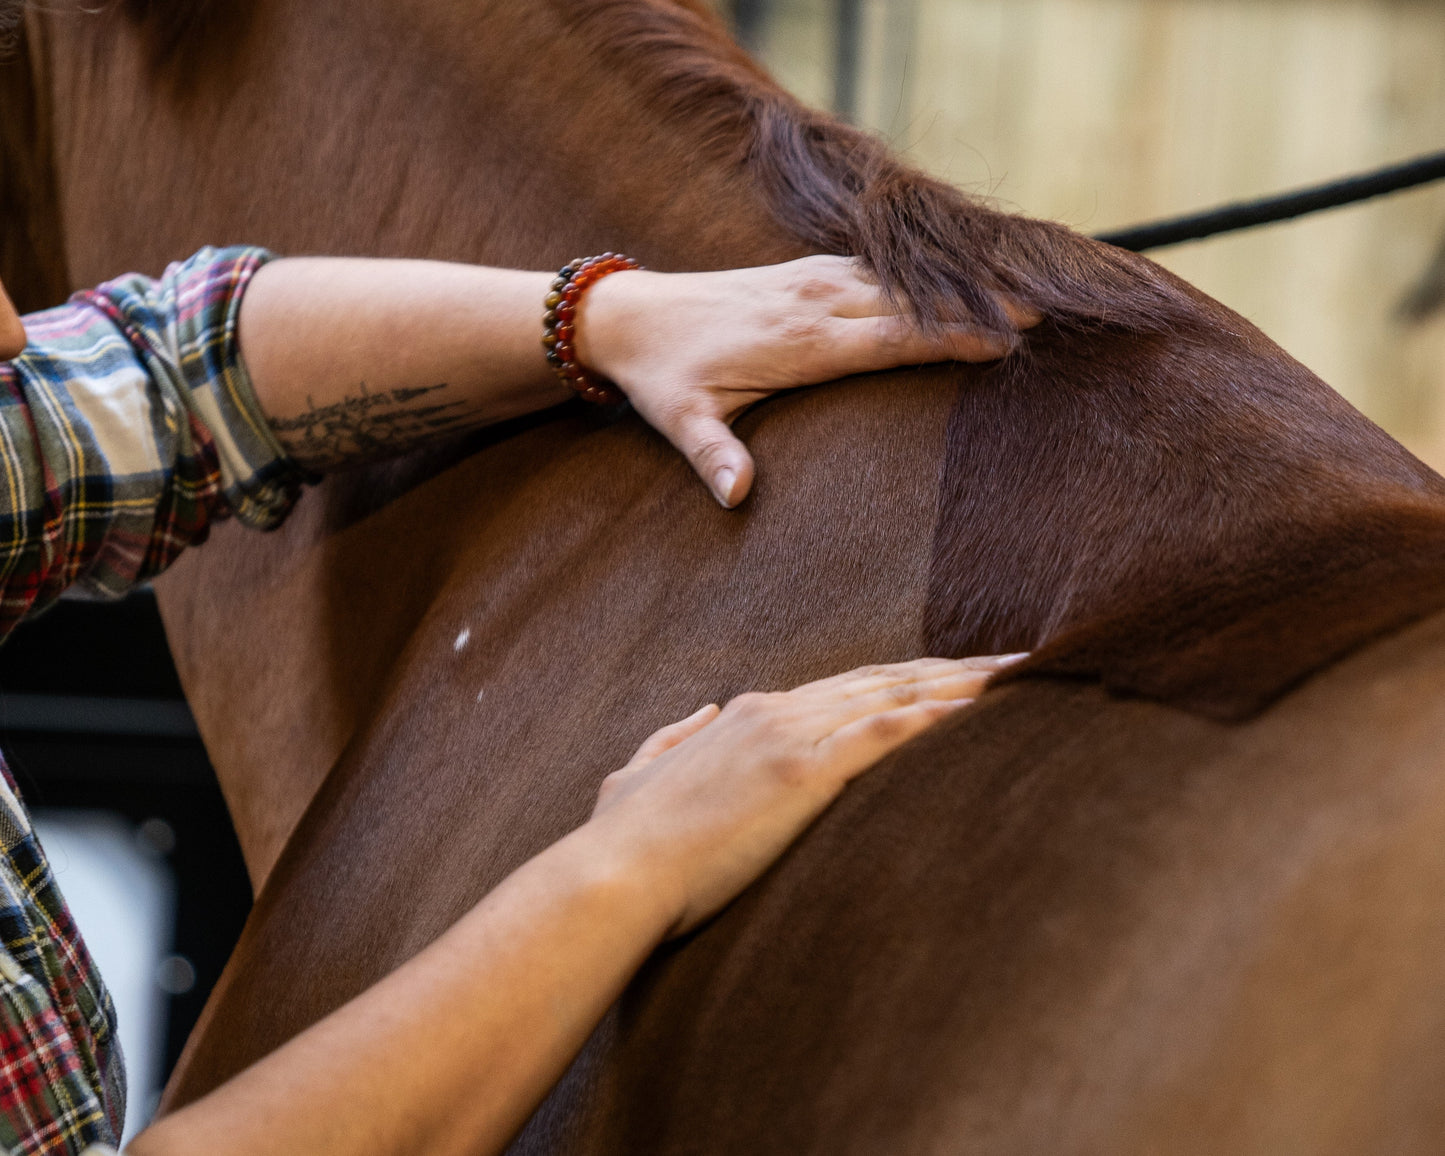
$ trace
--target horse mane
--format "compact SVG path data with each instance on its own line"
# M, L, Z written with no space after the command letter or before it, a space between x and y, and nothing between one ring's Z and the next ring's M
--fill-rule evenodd
M698 0L659 3L642 0L594 0L557 4L560 19L603 60L628 62L621 75L638 89L647 108L684 124L708 158L745 172L772 217L787 234L814 251L859 257L889 293L925 323L972 321L998 334L1012 331L994 295L1000 290L1062 324L1148 333L1172 326L1191 310L1190 296L1156 266L1125 251L1092 241L1056 223L1003 213L900 161L881 138L805 106L782 90L728 35L719 18Z
M1151 698L1225 721L1250 718L1317 670L1373 639L1445 605L1445 484L1246 322L1143 257L1091 240L1059 224L1001 212L899 161L881 139L806 107L781 90L728 36L714 13L696 0L666 4L595 0L560 6L563 21L603 60L628 62L620 71L650 109L683 123L712 160L743 171L774 220L791 236L814 250L857 256L926 324L965 319L1007 334L995 294L1000 291L1038 310L1048 320L996 368L969 370L948 435L924 642L930 654L1039 648L1010 678L1057 676L1097 679L1117 693ZM1118 511L1112 558L1088 538L1101 509ZM1132 442L1142 466L1118 468L1118 450ZM1082 495L1059 461L1100 486ZM1019 551L1029 521L1039 524L1033 556ZM1080 575L1089 557L1099 558L1099 583ZM1171 521L1198 527L1194 541L1171 529ZM1033 587L996 578L1033 573Z

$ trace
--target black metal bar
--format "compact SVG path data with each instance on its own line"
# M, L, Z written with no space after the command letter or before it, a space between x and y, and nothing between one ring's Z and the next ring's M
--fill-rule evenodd
M839 117L850 122L856 122L858 117L859 85L862 45L862 0L835 0L835 45L833 110Z
M1445 178L1445 150L1381 169L1281 195L1227 205L1194 214L1099 235L1096 239L1133 251L1142 251L1291 219L1314 212L1341 207Z
M106 735L177 739L195 739L199 737L195 722L185 701L177 700L9 692L0 694L0 733L19 732L39 732L70 735Z

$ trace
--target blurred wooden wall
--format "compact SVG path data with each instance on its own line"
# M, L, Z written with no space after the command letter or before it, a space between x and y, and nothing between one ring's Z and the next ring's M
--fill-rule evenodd
M857 115L922 166L1012 207L1096 231L1314 182L1445 147L1445 0L853 0L775 0L755 22L758 52L784 83L813 103L827 105L836 93L837 20L851 7L860 13L862 43ZM1161 251L1154 257L1244 314L1432 464L1445 471L1445 308L1423 322L1405 322L1397 306L1425 276L1445 234L1445 184L1293 223Z

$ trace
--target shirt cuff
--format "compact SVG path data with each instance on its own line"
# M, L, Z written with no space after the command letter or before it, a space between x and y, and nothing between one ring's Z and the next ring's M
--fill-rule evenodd
M252 247L201 250L186 262L170 267L164 279L175 300L175 343L188 407L213 440L220 472L223 495L230 513L249 526L266 530L278 526L294 506L304 485L320 480L285 454L258 402L240 350L238 335L241 303L251 279L273 256L265 250Z

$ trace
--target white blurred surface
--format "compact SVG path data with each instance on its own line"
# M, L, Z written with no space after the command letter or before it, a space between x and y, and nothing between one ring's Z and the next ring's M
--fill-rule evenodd
M65 898L116 1004L129 1086L125 1141L147 1123L159 1094L167 996L158 980L170 955L174 926L174 879L165 859L136 835L136 829L120 816L105 812L50 810L35 813L35 826Z

